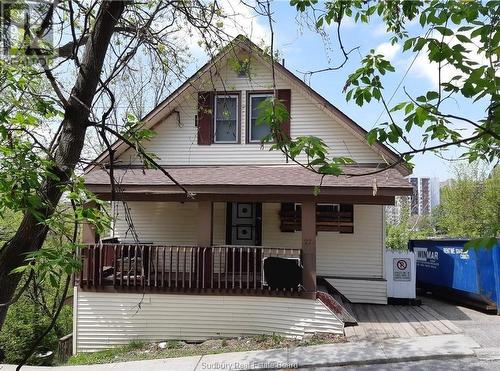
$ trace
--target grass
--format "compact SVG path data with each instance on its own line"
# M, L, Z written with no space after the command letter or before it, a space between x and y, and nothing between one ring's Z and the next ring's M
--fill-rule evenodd
M300 340L286 338L282 336L273 334L239 338L212 339L201 343L190 343L174 340L170 340L158 343L146 343L138 341L134 341L124 346L109 349L102 351L90 353L81 353L71 357L67 362L71 365L83 365L122 362L148 359L169 358L243 351L271 349L274 348L286 348L333 343L345 342L344 336L328 334L316 334L311 337Z

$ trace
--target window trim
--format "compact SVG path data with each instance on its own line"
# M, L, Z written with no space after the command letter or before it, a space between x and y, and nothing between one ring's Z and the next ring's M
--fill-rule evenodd
M334 206L336 209L335 213L336 212L340 212L340 203L327 203L323 202L321 203L316 203L316 212L319 212L318 207L319 206ZM297 207L301 208L302 203L300 202L295 202L294 205L294 210L297 211Z
M268 98L274 96L273 92L249 92L248 95L248 108L247 123L248 121L247 130L248 134L247 139L247 143L254 144L260 144L263 142L262 141L258 139L256 140L252 140L252 98L255 97L264 97Z
M318 212L318 206L333 206L335 207L337 212L340 212L340 204L338 203L316 203L316 209Z
M213 137L212 144L239 144L241 141L240 136L241 138L240 123L241 117L240 92L228 92L224 93L214 93L213 110ZM216 141L217 117L217 100L219 97L224 98L236 98L236 139L233 141Z

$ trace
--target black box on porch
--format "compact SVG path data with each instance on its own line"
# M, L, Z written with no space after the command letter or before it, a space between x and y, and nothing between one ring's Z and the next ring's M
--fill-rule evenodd
M302 266L299 265L299 261L295 259L276 257L267 257L264 261L264 271L265 281L272 290L279 289L277 290L286 289L297 289L302 282Z

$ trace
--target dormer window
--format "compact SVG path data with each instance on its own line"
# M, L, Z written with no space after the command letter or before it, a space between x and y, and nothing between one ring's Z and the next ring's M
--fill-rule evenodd
M216 95L215 98L214 127L214 143L238 143L238 127L239 117L238 106L239 108L238 99L238 95L228 94L230 95Z
M270 133L270 128L268 124L262 123L258 124L257 122L260 112L261 114L260 104L273 95L268 93L262 94L253 93L249 95L249 130L248 141L251 143L260 143L262 139Z

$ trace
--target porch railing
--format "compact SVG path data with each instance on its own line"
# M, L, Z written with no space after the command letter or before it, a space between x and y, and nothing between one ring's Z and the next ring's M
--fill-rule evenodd
M298 292L300 287L296 284L273 287L266 282L264 269L266 258L287 258L288 267L295 265L301 266L301 250L292 248L273 248L257 246L214 246L210 247L190 246L165 246L145 244L97 244L84 246L79 252L83 263L83 268L76 282L80 287L99 290L111 287L119 289L133 289L148 288L157 290L178 292L187 291L218 291L291 292ZM284 272L267 272L267 276L272 273L279 275Z

